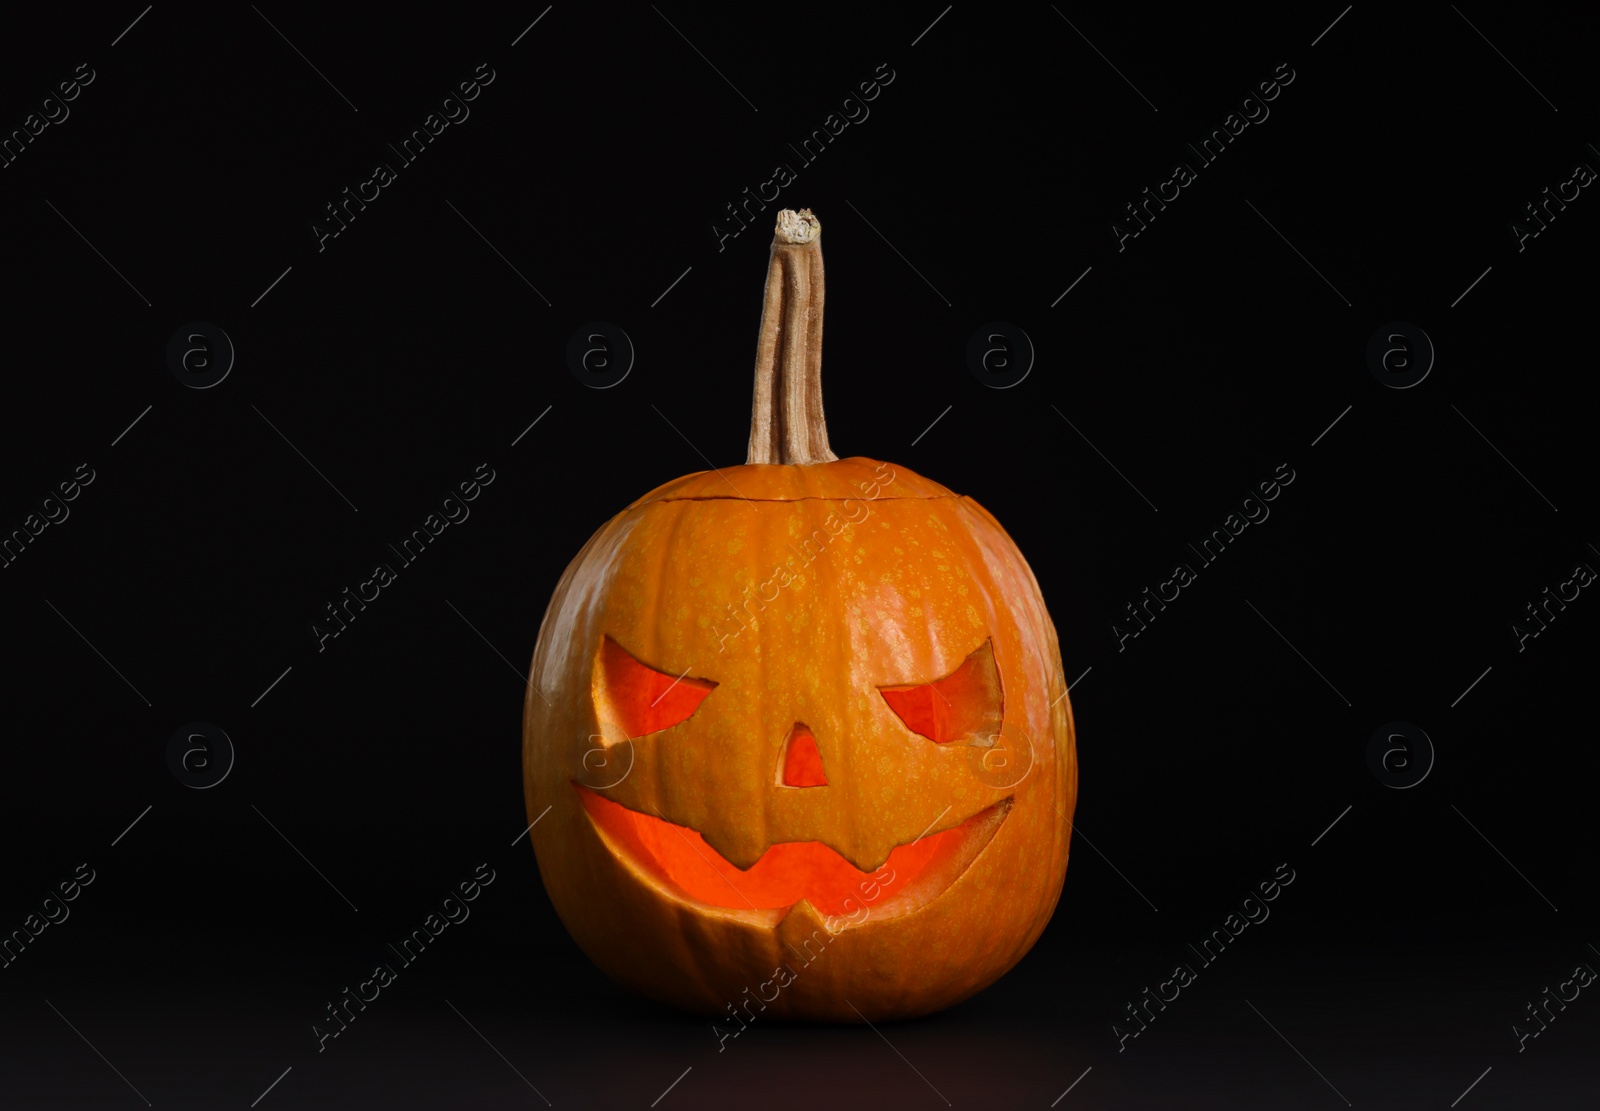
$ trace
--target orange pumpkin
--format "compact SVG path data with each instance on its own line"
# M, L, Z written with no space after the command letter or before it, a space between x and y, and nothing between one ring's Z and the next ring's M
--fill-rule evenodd
M828 447L820 394L822 270L816 218L785 210L773 244L758 355L749 462L690 475L656 488L603 526L570 564L549 602L534 655L524 718L525 793L540 873L555 908L578 945L614 980L657 1000L709 1015L858 1021L919 1015L949 1006L988 986L1024 956L1046 924L1063 886L1077 782L1073 726L1055 631L1029 566L997 521L973 501L905 469L863 458L838 459Z

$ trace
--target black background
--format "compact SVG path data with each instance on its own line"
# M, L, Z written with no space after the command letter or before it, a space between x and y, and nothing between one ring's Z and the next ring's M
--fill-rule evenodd
M97 878L0 978L0 1104L22 1107L545 1107L628 1107L669 1106L1039 1106L1081 1107L1450 1106L1467 1108L1593 1106L1600 1007L1587 990L1517 1052L1526 1005L1596 954L1593 678L1599 604L1585 591L1521 652L1508 624L1596 552L1591 187L1519 253L1510 221L1596 154L1594 27L1565 7L1367 9L1315 8L949 8L860 8L583 9L534 6L471 11L158 5L127 32L136 6L3 16L0 124L8 133L83 61L96 78L0 177L8 279L1 528L10 533L83 462L96 479L0 576L8 714L1 930L11 931L82 861ZM555 919L527 844L520 778L521 677L558 574L596 528L636 496L680 474L742 461L769 223L778 206L814 208L823 223L829 282L825 387L834 449L900 463L981 501L1028 555L1060 633L1080 739L1079 829L1060 907L1033 953L996 986L942 1016L872 1029L757 1025L720 1051L708 1024L636 1001L592 969ZM311 1023L482 862L497 876L461 922L319 1054ZM1297 876L1259 923L1120 1052L1112 1022L1281 862ZM1257 524L1121 652L1109 625L1282 462L1297 476ZM1270 111L1120 253L1110 225L1283 62L1295 72ZM312 223L484 61L495 73L470 111L320 252ZM484 462L496 474L470 511L322 652L310 626ZM1373 330L1396 319L1424 328L1438 352L1429 377L1405 391L1380 383L1364 357ZM167 737L192 719L225 729L238 757L224 782L195 791L168 772ZM566 366L568 337L591 319L625 328L638 357L620 386L589 389ZM1038 358L1020 386L989 389L966 366L968 337L996 319L1026 330ZM1438 757L1421 785L1392 790L1367 768L1368 737L1394 719L1425 729ZM238 353L218 386L192 390L167 367L168 337L191 320L221 326ZM895 78L811 166L789 151L885 62ZM720 252L712 223L782 161L798 179Z

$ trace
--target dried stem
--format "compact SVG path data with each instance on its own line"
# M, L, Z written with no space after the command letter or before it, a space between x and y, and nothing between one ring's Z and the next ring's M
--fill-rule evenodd
M780 211L770 256L755 370L755 387L747 464L811 464L838 459L829 447L821 394L821 365L824 282L820 242L820 224L808 209Z

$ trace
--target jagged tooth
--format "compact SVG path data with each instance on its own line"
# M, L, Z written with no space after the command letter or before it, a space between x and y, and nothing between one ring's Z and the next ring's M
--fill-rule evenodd
M700 833L708 846L726 861L742 871L747 871L756 864L770 847L768 843L758 843L736 836L729 838L716 834Z
M723 859L743 872L752 868L773 845L767 841L756 841L736 831L729 833L715 831L708 833L698 831L709 847ZM822 841L824 845L836 853L859 871L870 874L881 870L899 844L843 848L829 841ZM947 813L912 841L947 831L962 824L967 819Z
M768 843L744 845L743 839L730 839L715 835L701 834L708 846L728 862L743 871L747 871L756 864L772 845ZM880 870L887 861L889 854L898 846L890 845L883 848L873 857L867 857L858 852L847 851L825 840L823 845L836 853L859 871L870 873Z
M884 848L878 856L869 858L858 853L851 853L839 849L835 849L842 857L858 870L865 873L871 873L876 872L884 866L890 853L898 846L891 845Z
M805 964L816 958L822 948L831 942L838 932L848 925L848 919L830 919L822 915L807 898L793 905L779 923L776 932L781 948L781 954Z

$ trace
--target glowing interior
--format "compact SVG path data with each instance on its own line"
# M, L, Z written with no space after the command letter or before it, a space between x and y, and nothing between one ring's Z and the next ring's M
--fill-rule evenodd
M603 697L610 719L632 739L679 724L693 714L701 702L717 684L712 681L664 673L637 660L608 635L603 642L598 671L603 680Z
M913 732L941 744L959 741L985 743L999 733L1003 717L1003 697L998 669L990 641L986 641L970 654L956 670L944 678L920 685L883 687L879 690L890 707Z
M828 785L820 752L814 737L808 727L796 722L786 743L782 782L787 787L811 787Z
M824 916L848 916L914 890L942 889L962 873L1004 819L1011 800L1002 800L959 825L893 848L882 868L872 872L858 870L836 851L819 841L773 843L748 870L741 871L715 851L697 831L630 809L575 783L590 817L609 839L650 872L700 903L735 909L787 908L805 898Z

